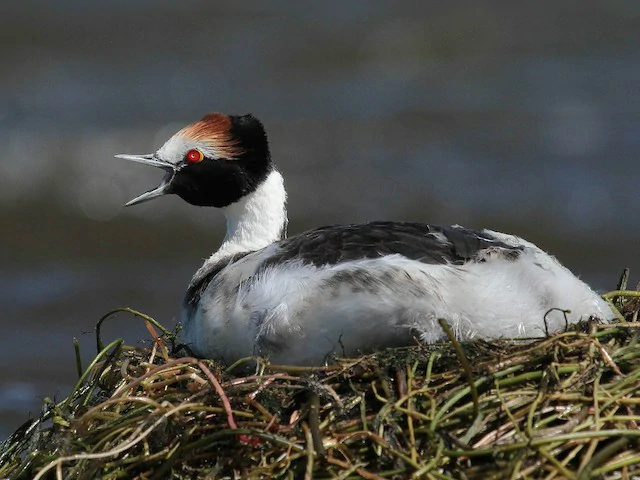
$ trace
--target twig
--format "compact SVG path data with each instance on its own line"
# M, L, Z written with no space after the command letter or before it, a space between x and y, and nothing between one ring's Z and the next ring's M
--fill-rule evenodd
M461 346L447 322L444 319L440 318L438 322L443 330L447 335L453 346L466 378L469 386L473 404L473 419L477 418L479 415L478 393L468 361Z

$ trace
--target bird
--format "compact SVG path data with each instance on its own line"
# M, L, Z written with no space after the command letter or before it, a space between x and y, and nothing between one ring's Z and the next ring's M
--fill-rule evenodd
M163 169L165 173L160 185L127 202L127 207L169 194L176 194L191 205L217 207L226 216L226 234L219 248L199 267L187 288L181 310L182 340L194 355L230 364L246 357L265 357L273 364L302 365L324 365L338 357L357 356L389 348L439 342L448 338L439 322L442 318L459 340L540 337L563 330L570 323L593 318L607 323L615 318L609 304L554 257L521 237L490 230L397 221L374 221L367 223L325 226L287 237L287 198L283 178L272 159L265 127L254 115L232 115L213 112L177 131L155 153L143 155L121 154L115 157Z

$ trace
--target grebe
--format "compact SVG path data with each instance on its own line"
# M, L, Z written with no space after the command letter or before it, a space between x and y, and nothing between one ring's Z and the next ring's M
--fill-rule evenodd
M147 155L116 155L120 158L161 168L167 173L159 186L126 203L131 206L165 194L176 194L192 205L220 207L227 219L227 232L220 248L205 261L188 286L182 313L183 339L194 354L228 363L249 355L265 355L275 364L320 365L334 354L346 356L375 351L387 347L411 345L417 340L428 343L446 338L437 320L445 318L459 339L540 336L562 330L567 323L594 317L607 322L615 317L606 302L553 257L519 237L488 230L471 230L457 225L445 227L416 223L380 221L353 225L325 226L286 239L286 194L283 181L270 156L267 137L261 122L251 115L235 116L213 113L175 133L156 153Z

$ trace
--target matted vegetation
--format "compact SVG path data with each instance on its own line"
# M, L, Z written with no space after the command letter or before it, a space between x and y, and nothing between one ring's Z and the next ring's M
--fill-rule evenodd
M70 397L59 403L46 402L41 417L27 422L0 446L0 478L31 479L350 478L418 478L455 479L468 478L611 479L640 478L640 326L637 322L640 292L618 291L606 295L622 314L615 325L584 324L544 339L455 342L390 350L353 359L337 359L335 365L312 368L271 365L261 360L248 359L224 369L216 363L170 352L175 336L144 315L122 309L145 318L155 341L150 349L127 347L119 339L103 348L98 329L98 356L82 374Z

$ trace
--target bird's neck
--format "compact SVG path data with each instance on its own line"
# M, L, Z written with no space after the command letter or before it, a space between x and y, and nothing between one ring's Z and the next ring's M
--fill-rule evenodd
M227 223L227 232L221 247L214 254L210 260L219 260L234 255L259 250L283 238L286 234L287 219L286 204L286 193L282 176L277 170L273 170L255 190L238 201L222 209L226 217Z

